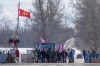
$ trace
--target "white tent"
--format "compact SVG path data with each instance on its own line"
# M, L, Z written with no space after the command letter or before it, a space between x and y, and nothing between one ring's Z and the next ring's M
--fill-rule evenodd
M75 46L75 42L74 38L70 38L72 39L67 40L65 44L64 45L64 49L68 50L66 49L70 48L74 48Z

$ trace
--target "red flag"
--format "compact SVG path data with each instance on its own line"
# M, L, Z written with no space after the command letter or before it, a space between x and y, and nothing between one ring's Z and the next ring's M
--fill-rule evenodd
M26 10L19 9L19 16L22 16L30 18L30 12L24 11Z
M41 37L40 36L41 43L45 43L46 41Z

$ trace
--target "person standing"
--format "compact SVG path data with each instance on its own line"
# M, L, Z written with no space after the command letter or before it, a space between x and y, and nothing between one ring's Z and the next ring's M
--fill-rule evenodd
M2 52L0 52L0 63L6 63L7 55Z
M35 62L38 63L38 55L37 48L34 52Z
M84 49L83 51L82 54L83 52L84 62L85 62L86 51Z
M14 59L11 55L9 51L8 50L7 56L6 63L14 63L15 60Z
M95 58L96 58L96 51L92 50L92 57Z
M90 53L91 52L87 51L85 57L85 63L90 63Z
M43 47L43 50L41 52L42 59L42 63L46 63L45 62L46 53Z
M68 55L68 54L65 49L61 52L62 62L65 63L66 63L66 58Z
M58 48L57 55L57 62L60 63L61 61L61 54Z
M90 51L88 51L87 54L87 63L90 63Z
M50 48L49 48L46 53L47 62L49 63L50 61L50 55L49 51L50 53Z
M52 53L51 60L53 64L55 61L55 55L56 57L54 49L52 49Z
M55 48L54 53L54 62L57 63L57 52Z
M70 60L69 59L70 62L68 63L74 63L74 58L75 50L71 49L70 54L69 52L69 56Z
M70 63L70 49L68 47L68 63Z
M72 59L73 64L74 63L74 59L75 51L76 50L72 49L72 56L73 54Z
M40 49L37 50L38 58L38 63L41 62L41 53L40 55L41 51Z
M31 55L32 53L32 59L34 64L34 50L32 50Z
M47 53L49 57L48 61L50 62L48 63L52 62L52 49L50 47L47 52Z

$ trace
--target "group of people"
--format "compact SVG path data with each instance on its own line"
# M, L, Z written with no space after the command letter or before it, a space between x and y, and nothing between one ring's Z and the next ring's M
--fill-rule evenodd
M91 63L92 62L92 58L96 58L96 52L93 50L92 52L83 50L84 63Z
M10 53L10 51L6 52L4 51L0 51L0 63L19 63L19 51L17 47L13 53Z
M48 48L50 49L45 49L43 48L42 50L38 49L32 50L32 59L33 63L68 63L66 62L70 63L74 63L74 58L75 50L71 49L67 49L69 50L67 52L64 48L61 52L60 49L56 50L57 49ZM19 63L19 54L20 56L18 48L14 49L16 51L12 51L14 52L12 54L9 50L6 54L4 51L0 52L0 63Z
M50 48L49 49L45 49L43 48L42 50L36 49L32 51L32 58L34 63L67 63L65 62L73 63L74 62L74 58L75 50L71 49L67 49L69 50L67 52L64 48L61 52L58 48L58 50ZM68 62L67 60L68 58Z

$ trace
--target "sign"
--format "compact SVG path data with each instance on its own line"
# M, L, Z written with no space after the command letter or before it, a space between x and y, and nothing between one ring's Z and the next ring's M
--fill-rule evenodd
M48 48L46 49L50 48L53 48L54 50L55 46L55 43L41 43L41 46L44 48Z

